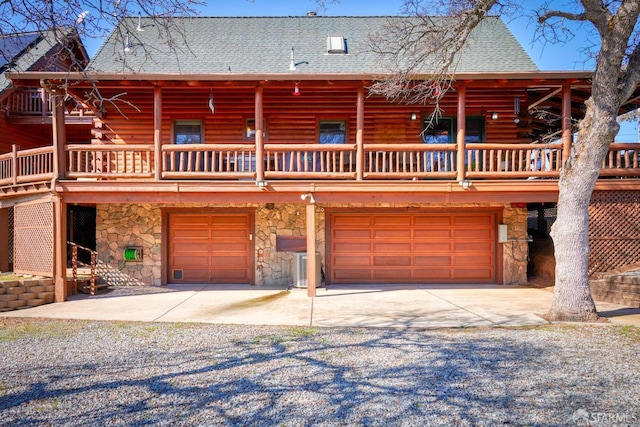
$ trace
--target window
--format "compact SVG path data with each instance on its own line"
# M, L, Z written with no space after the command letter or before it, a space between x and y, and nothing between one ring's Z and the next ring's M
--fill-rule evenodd
M319 138L318 140L320 144L344 144L346 141L346 121L319 121Z
M245 129L243 137L244 140L255 140L256 127L256 123L254 118L247 118L245 121ZM267 138L266 129L266 120L263 120L263 125L262 129L263 133L263 138L265 139Z
M203 143L202 126L202 122L199 120L175 120L174 125L174 144L199 144Z
M457 122L455 118L451 117L442 117L430 126L427 118L423 124L425 129L423 133L423 141L429 143L454 143L457 129ZM466 117L465 143L479 143L484 142L484 122L483 117L477 116Z

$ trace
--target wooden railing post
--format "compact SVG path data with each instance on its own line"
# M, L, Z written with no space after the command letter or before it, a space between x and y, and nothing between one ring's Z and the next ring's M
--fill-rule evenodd
M465 162L466 117L466 87L462 85L458 87L458 93L457 124L456 140L457 146L457 180L461 182L466 179Z
M157 182L162 179L163 162L162 153L162 88L156 85L154 88L154 158L155 156L154 165L154 178Z
M60 179L64 179L66 175L66 164L65 149L66 143L65 122L65 118L63 101L63 97L56 94L52 94L53 111L52 118L53 145L54 149L53 155L54 157L54 176Z
M259 182L264 181L264 148L263 131L264 133L263 124L263 89L261 86L257 86L255 90L255 139L256 173L256 181Z
M364 107L365 91L363 87L359 85L357 92L357 107L356 130L356 179L359 181L363 180L364 168L364 154L363 143L364 121Z
M17 154L19 149L19 146L13 143L12 148L12 183L13 185L17 185L17 180L19 173L19 167L18 158Z

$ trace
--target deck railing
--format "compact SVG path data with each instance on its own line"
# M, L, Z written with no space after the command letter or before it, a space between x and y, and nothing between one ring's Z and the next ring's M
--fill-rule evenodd
M66 178L75 179L88 179L143 178L150 178L154 175L153 152L155 148L151 145L103 145L81 144L66 145L67 157L67 169Z
M261 167L266 179L316 179L357 180L360 172L363 180L459 179L457 148L455 144L364 144L359 163L357 158L359 152L354 144L317 144L271 143L265 145L261 162L257 161L255 144L221 144L167 145L161 146L161 161L156 162L154 146L150 144L124 145L70 144L65 147L66 172L63 179L130 179L151 180L155 178L157 165L161 166L160 179L174 180L189 179L233 180L256 180ZM464 154L464 179L506 179L559 178L563 147L558 144L503 144L476 143L467 145ZM0 155L0 183L2 187L50 180L54 175L54 147L20 150L14 145L12 152ZM613 143L602 165L601 177L640 177L640 143Z
M45 147L32 149L20 150L14 145L11 153L0 155L0 186L5 185L15 185L24 183L44 181L49 180L53 178L53 147Z
M312 179L318 178L329 179L353 179L356 175L356 148L355 144L268 144L264 146L265 156L265 178L282 179L303 179L307 178Z
M491 179L510 178L559 177L562 161L562 144L500 144L476 143L467 145L465 160L465 176L469 178L482 178Z
M256 158L255 145L251 144L187 144L183 145L162 145L162 177L170 179L251 179L255 177L256 167Z
M43 89L24 89L20 90L17 90L10 95L8 101L8 111L9 115L45 116L51 112L50 101L50 97L45 93Z

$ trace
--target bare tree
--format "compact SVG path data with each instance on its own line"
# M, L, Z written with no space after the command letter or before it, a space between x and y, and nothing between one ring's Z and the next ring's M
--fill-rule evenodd
M568 2L547 2L540 8L533 10L523 10L522 2L507 0L404 0L404 11L407 17L389 24L386 30L372 38L372 48L393 65L393 77L375 82L370 89L374 92L395 101L410 102L435 102L435 115L439 112L438 101L450 86L459 56L474 30L488 14L510 17L516 14L528 14L536 18L538 39L548 42L561 42L572 37L567 22L576 22L594 34L596 64L591 83L591 94L586 103L585 117L578 123L578 137L568 161L564 164L560 175L557 219L552 229L556 260L556 280L553 302L547 317L553 320L591 321L597 318L596 308L590 292L588 276L588 256L589 252L588 231L589 223L588 206L604 158L619 128L616 118L621 108L630 98L636 89L640 79L640 62L639 25L640 3L636 0L576 0Z

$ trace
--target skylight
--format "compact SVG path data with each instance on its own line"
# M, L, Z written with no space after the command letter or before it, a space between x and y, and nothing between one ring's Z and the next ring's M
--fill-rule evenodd
M343 36L327 36L327 52L330 54L346 54L346 45L345 40Z

